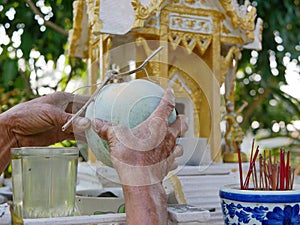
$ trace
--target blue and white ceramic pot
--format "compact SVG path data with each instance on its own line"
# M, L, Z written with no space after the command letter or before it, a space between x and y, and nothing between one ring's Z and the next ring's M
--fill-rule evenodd
M300 225L300 216L299 212L300 198L300 191L299 189L284 191L269 191L247 190L241 190L238 185L228 185L221 188L219 192L225 225L244 225L242 224L253 225Z

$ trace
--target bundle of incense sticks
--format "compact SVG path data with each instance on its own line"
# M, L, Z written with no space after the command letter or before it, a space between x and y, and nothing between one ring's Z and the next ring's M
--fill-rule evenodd
M241 156L241 152L242 151L238 150L238 157L240 181L240 188L243 190L249 190L249 184L251 179L253 184L250 189L259 190L289 190L293 189L294 177L294 168L291 167L290 162L290 152L280 148L280 156L272 156L271 151L265 151L261 154L259 151L259 145L254 152L254 142L253 140L250 158L249 168L247 172L245 180L243 180L243 176Z

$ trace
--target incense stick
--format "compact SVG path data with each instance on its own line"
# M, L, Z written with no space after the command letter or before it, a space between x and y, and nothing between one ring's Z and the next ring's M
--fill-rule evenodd
M280 149L280 153L278 158L272 155L271 151L264 151L263 154L259 154L259 149L258 145L254 154L254 142L252 146L250 158L249 167L245 180L243 182L241 155L241 149L238 150L238 158L240 178L240 187L243 191L249 189L249 184L251 176L254 190L289 190L293 189L294 177L294 168L291 168L290 159L291 158L290 151L285 151L284 149ZM259 162L259 180L255 163L258 156Z
M284 190L284 174L285 168L284 155L284 151L282 148L280 151L280 190Z
M286 190L289 189L289 185L290 173L290 163L289 165L290 157L290 153L288 150L287 154L287 158L285 170L285 174L286 186L285 188Z
M253 157L251 162L250 163L249 171L248 171L243 187L245 188L243 189L248 189L249 181L250 177L252 173L253 167L255 166L255 162L259 152L259 147L257 147L256 151Z
M242 191L244 188L243 183L243 179L242 164L241 155L241 151L242 150L238 149L238 157L239 169L240 183L240 187Z

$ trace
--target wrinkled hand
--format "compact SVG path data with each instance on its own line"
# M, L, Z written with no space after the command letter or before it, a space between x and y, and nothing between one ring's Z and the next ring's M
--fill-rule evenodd
M108 141L110 146L112 162L118 173L122 184L132 186L143 186L158 183L162 181L169 171L176 168L175 158L182 155L183 151L182 146L176 144L176 138L182 135L187 129L187 117L182 115L178 116L175 122L168 127L168 119L175 106L175 98L172 90L168 89L165 93L160 103L154 112L143 123L132 129L124 126L116 125L100 119L95 119L93 122L93 127L100 137Z
M88 100L88 96L81 96L63 92L56 92L46 96L40 97L25 103L21 103L1 115L6 119L7 123L4 122L4 127L0 128L7 131L10 138L14 140L14 147L29 146L45 146L68 139L75 139L74 132L76 132L76 139L84 139L84 131L90 124L89 120L81 117L77 118L69 128L64 132L62 131L62 127L72 116L72 110L75 111L79 108Z

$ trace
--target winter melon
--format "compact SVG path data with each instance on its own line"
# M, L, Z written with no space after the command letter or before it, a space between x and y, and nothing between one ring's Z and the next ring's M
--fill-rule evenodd
M141 79L137 79L127 82L110 84L105 86L96 97L94 102L89 105L86 112L86 117L92 120L95 118L99 118L118 124L132 128L138 125L148 118L158 105L165 91L163 88L156 84L147 80ZM86 132L87 141L89 146L97 159L106 165L112 167L112 163L110 157L110 152L108 143L97 135L91 127ZM169 124L173 123L176 118L175 108L169 119Z

